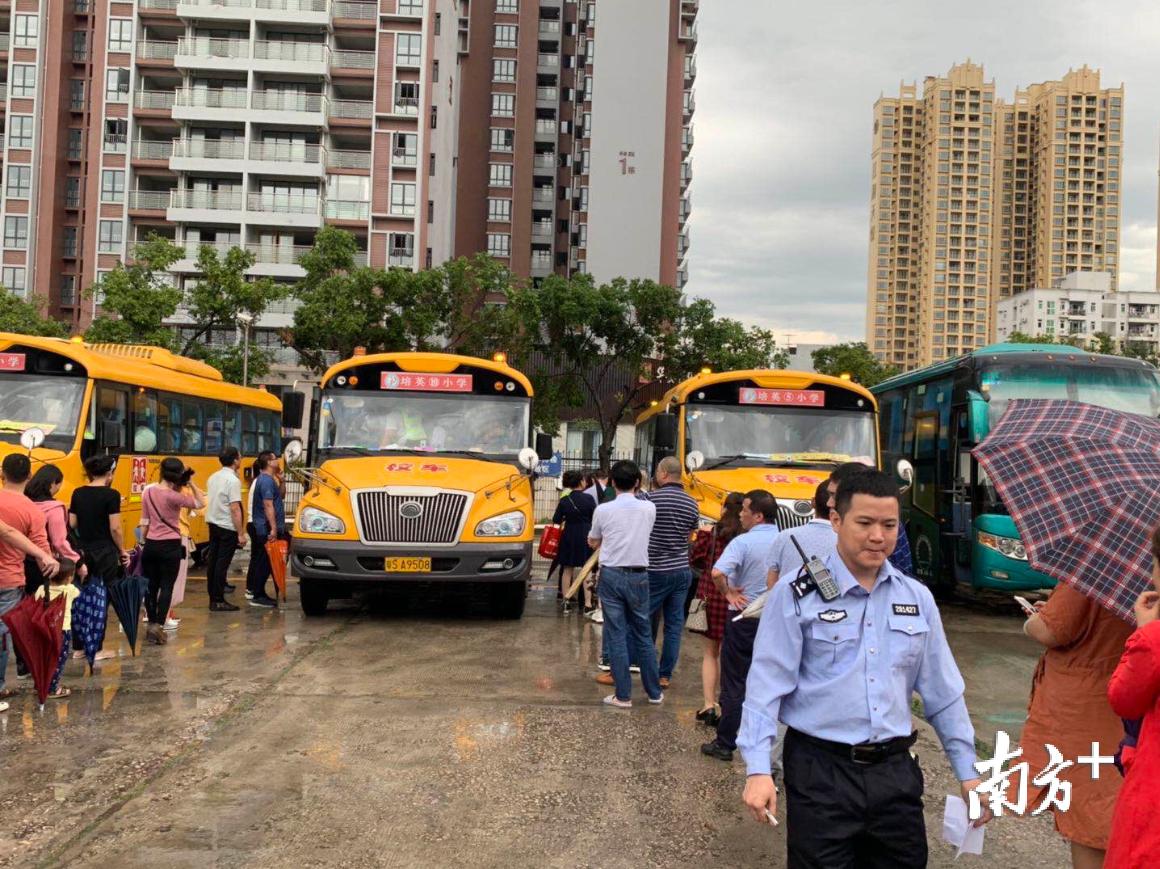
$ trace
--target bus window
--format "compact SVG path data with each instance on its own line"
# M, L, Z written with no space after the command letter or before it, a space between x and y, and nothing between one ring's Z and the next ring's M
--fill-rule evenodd
M258 451L258 437L256 412L249 409L243 409L241 413L242 433L242 441L241 452L247 456L255 456Z
M159 400L158 416L159 420L160 452L178 454L183 450L182 431L182 410L181 401L176 395L162 394Z
M101 383L98 394L97 420L100 427L97 433L98 444L102 439L101 432L111 428L116 432L115 439L122 449L128 444L127 432L128 428L128 394L126 390Z
M914 462L915 470L915 480L913 500L914 506L931 516L935 515L937 502L937 471L939 420L937 412L928 412L917 415L915 419L916 430Z
M223 410L223 427L222 432L223 446L234 446L241 449L241 438L239 421L241 409L237 405L225 404Z
M224 445L223 437L225 417L227 405L220 402L208 401L203 402L205 410L205 433L204 452L209 455L219 455Z
M257 419L257 427L258 447L260 451L275 450L275 419L274 415L267 411L260 411L256 413Z
M134 428L133 451L140 453L151 453L156 452L158 443L158 426L157 397L154 392L139 390L133 394L133 422Z
M192 455L199 455L203 453L205 440L204 433L204 408L201 400L195 398L185 397L182 402L182 435L181 442L183 454Z

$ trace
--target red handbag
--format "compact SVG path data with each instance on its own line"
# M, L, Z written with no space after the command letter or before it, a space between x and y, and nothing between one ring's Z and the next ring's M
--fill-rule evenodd
M538 552L541 557L548 559L554 559L558 554L562 532L562 526L556 525L548 525L543 529L539 543Z

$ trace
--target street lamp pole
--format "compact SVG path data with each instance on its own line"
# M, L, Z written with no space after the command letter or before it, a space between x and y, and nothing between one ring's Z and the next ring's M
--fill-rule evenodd
M244 345L243 352L243 386L248 386L248 367L250 348L250 340L249 342L250 329L253 319L252 315L244 314L239 314L237 318L238 322L242 325Z

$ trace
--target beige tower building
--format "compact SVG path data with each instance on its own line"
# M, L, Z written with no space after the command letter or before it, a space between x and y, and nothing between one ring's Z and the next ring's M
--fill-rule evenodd
M927 77L920 99L914 86L903 85L898 97L882 97L875 103L867 321L868 345L878 357L906 370L958 355L986 343L993 333L994 310L998 299L1035 286L1047 286L1069 271L1108 271L1115 277L1118 267L1119 201L1123 88L1100 90L1099 73L1086 68L1068 73L1062 81L1039 84L1017 93L1013 104L998 99L981 66L969 62L954 66L945 77Z

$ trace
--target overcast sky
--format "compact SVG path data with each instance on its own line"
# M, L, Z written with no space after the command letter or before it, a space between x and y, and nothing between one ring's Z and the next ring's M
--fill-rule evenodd
M701 4L698 48L689 294L713 299L721 313L768 327L799 342L864 339L872 104L883 93L896 96L901 81L921 83L926 75L944 75L953 63L969 59L982 64L998 95L1010 101L1016 88L1058 77L1085 64L1102 71L1102 87L1125 85L1125 165L1122 206L1121 289L1155 289L1158 123L1160 119L1160 3L1119 0L974 0L956 13L928 0L828 0L810 3L774 3L769 0L710 0Z

